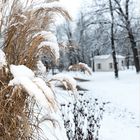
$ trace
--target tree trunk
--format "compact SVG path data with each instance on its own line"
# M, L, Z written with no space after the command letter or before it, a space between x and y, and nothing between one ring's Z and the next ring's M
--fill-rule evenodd
M128 70L129 68L130 62L129 64L130 59L129 56L130 58L129 54L130 56L129 52L126 56L126 66Z
M137 74L138 73L140 72L140 65L138 55L138 51L136 47L136 42L134 38L134 36L131 29L129 27L128 29L128 33L131 45L131 48L133 53L134 63L136 70Z
M136 43L134 35L132 31L131 22L129 21L131 21L129 17L129 10L130 0L126 0L125 3L125 11L123 10L118 0L115 0L115 1L119 8L119 15L121 15L126 29L128 34L129 39L131 44L131 47L133 54L134 63L136 70L137 73L140 72L140 65L138 55L138 51L136 47Z
M2 21L2 0L0 0L0 33L1 35L1 31Z
M133 54L134 62L137 74L139 71L140 73L140 65L138 55L138 51L136 47L136 43L133 32L132 31L132 30L129 17L129 6L130 2L129 4L130 0L126 0L125 8L126 14L125 18L126 22L126 27L128 32L129 40L130 38L131 47Z
M113 24L111 24L111 40L112 54L114 67L115 78L118 78L118 70L117 63L116 54L114 41L114 37L113 28Z
M112 4L111 0L109 0L110 11L112 23L111 21L111 41L112 53L114 68L115 78L118 78L118 69L117 64L116 53L115 49L114 36L114 16L113 11Z

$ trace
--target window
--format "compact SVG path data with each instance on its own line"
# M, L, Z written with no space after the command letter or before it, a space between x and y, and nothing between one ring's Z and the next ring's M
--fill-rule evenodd
M109 63L109 68L112 69L113 67L113 63Z
M101 64L99 62L97 65L97 69L101 69Z

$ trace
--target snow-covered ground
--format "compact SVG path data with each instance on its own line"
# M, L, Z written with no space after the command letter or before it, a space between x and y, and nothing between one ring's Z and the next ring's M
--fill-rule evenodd
M119 78L117 79L114 78L114 72L94 72L91 77L91 75L88 76L83 74L79 72L66 72L64 73L74 77L90 80L76 83L81 87L87 89L85 97L90 100L91 97L96 98L100 101L104 102L108 102L108 103L105 107L105 111L103 117L103 118L100 123L101 123L101 127L99 131L99 140L139 140L140 138L140 74L136 74L135 69L131 69L129 70L120 71L119 74ZM61 96L58 98L61 104L64 100L66 105L69 99L65 96L65 94L66 93L62 94L64 91L61 90L61 92L62 93L57 96Z
M64 82L69 81L75 87L76 83L69 76L75 77L76 78L78 86L84 89L88 89L84 92L84 100L89 101L89 104L93 102L92 98L93 99L98 99L100 107L100 102L105 103L103 118L100 122L101 126L99 132L99 140L140 140L140 74L136 74L134 68L129 70L119 71L119 79L114 79L114 72L95 72L91 75L86 75L82 73L78 72L64 72L60 75L53 76L53 78ZM50 103L57 104L54 98L56 96L57 101L61 104L67 104L74 101L78 96L78 92L74 93L75 96L72 96L70 91L63 90L59 87L54 88L55 96L54 96L52 92L42 79L35 77L34 73L29 69L24 66L15 66L11 65L10 68L14 78L9 84L19 84L24 87L24 89L28 92L30 96L34 96L39 103L46 107L46 101L43 100L45 95ZM65 130L63 127L63 122L61 116L61 114L58 109L58 112L52 113L50 114L52 118L55 118L62 126L62 128L58 127L54 128L54 127L47 123L47 126L42 124L42 128L47 136L50 134L49 139L54 140L58 138L66 140ZM53 75L47 75L47 79L51 78ZM94 110L95 115L93 114L94 118L97 115L96 110ZM53 132L49 131L48 125L52 130ZM54 83L54 86L58 86L58 83ZM96 106L90 106L90 110ZM37 91L36 87L40 87ZM73 118L68 118L70 121ZM60 131L61 132L65 135L61 135ZM66 113L70 112L70 109ZM83 80L78 80L81 78ZM64 76L67 74L68 76ZM75 88L73 88L75 92ZM43 123L46 124L46 122ZM87 127L82 127L85 128Z
M112 72L96 72L88 79L92 80L88 82L83 82L77 83L81 85L80 86L84 87L89 90L89 95L93 97L97 98L105 102L109 102L110 103L106 106L104 114L103 119L101 122L100 135L100 140L139 140L140 138L140 75L136 73L134 69L129 70L121 71L119 73L119 79L115 79L114 77L114 73Z

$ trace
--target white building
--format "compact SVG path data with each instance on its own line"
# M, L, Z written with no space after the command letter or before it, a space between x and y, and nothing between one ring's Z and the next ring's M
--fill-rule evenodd
M95 71L113 71L114 69L113 60L112 55L98 55L100 56L95 56L94 59L94 67ZM125 57L120 55L116 55L116 56L118 67L119 70L123 70L124 69L125 61Z

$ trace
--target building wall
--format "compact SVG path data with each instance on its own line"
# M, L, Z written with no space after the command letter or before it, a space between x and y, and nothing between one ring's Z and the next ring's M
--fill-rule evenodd
M118 66L119 71L120 70L124 70L125 68L125 59L121 58L119 58L118 60L117 58ZM123 61L123 62L122 63L122 61Z
M108 67L107 64L108 64L106 60L96 60L95 63L95 71L108 71ZM98 66L100 63L101 67L99 70Z
M94 60L94 63L95 71L113 71L114 69L113 61L112 57L108 57L110 58L104 60L102 59ZM124 68L124 66L123 66L125 63L125 59L121 58L117 59L118 64L118 68L119 70L123 70ZM98 69L98 66L97 66L100 62L101 66L101 69ZM112 69L110 66L112 63ZM123 65L122 63L123 60Z

